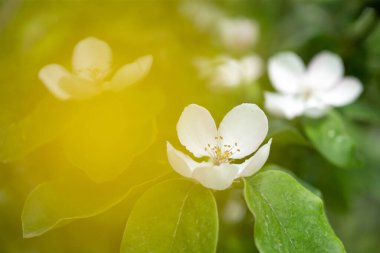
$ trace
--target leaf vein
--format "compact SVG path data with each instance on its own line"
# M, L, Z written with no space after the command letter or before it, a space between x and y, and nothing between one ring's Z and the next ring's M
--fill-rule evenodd
M290 243L295 250L297 250L296 249L295 245L286 228L282 223L278 217L276 212L270 203L264 196L263 194L258 193L258 194L264 201L269 207L271 210L273 214L273 215L280 226L284 232L284 233L289 239Z
M188 190L181 204L178 217L175 228L173 232L172 238L172 242L170 246L169 252L172 252L174 244L177 234L178 229L182 219L182 214L187 201L189 196L190 191L193 189L194 185L192 185Z

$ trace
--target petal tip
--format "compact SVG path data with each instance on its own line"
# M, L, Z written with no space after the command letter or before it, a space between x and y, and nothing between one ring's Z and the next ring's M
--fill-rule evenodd
M109 45L108 44L108 43L94 36L89 36L81 40L77 43L77 45L81 44L92 43L100 43Z
M50 64L41 68L39 72L38 73L38 77L49 91L57 98L61 100L66 100L72 97L59 86L59 83L63 76L64 77L70 75L70 73L62 66L58 64Z
M137 61L139 65L142 70L143 74L142 77L146 75L150 70L152 66L153 62L153 56L151 55L146 55L141 57L140 57Z
M189 151L193 153L194 156L199 157L207 156L209 154L203 149L209 144L214 146L215 142L215 138L217 135L217 131L214 119L213 118L209 111L205 108L196 104L191 104L186 106L182 112L177 123L176 128L177 134L181 144Z

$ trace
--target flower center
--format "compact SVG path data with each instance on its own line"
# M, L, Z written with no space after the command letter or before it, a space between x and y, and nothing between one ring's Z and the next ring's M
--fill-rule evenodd
M96 82L101 81L105 78L108 73L108 71L105 71L100 68L99 68L95 66L90 66L92 67L85 68L80 70L82 76L83 76L86 78Z
M231 156L240 151L236 142L232 145L223 143L223 137L221 136L216 136L215 139L218 143L214 146L211 146L211 144L207 144L206 148L205 146L205 152L206 150L209 154L212 161L215 165L219 165L223 163L230 163L232 160Z
M307 101L312 97L314 92L313 91L310 87L310 86L307 81L306 79L301 87L300 92L299 90L298 96L299 98L306 102Z
M312 95L312 91L309 89L305 89L303 92L302 96L305 101L309 100L310 99Z

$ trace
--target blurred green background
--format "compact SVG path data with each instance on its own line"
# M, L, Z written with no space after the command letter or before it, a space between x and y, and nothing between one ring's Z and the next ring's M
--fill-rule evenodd
M108 42L113 49L115 65L121 65L145 54L153 54L154 61L151 73L140 85L144 90L158 90L165 98L165 104L157 117L157 138L147 151L137 157L125 173L155 173L162 175L171 170L166 160L165 141L169 140L178 146L175 127L178 118L185 105L196 102L209 109L218 121L232 107L243 102L263 104L261 91L270 90L271 86L266 73L254 84L226 92L216 92L207 88L207 81L199 79L193 64L194 58L201 56L212 57L225 52L208 33L198 31L190 21L179 12L181 1L159 0L126 1L106 0L0 0L0 138L1 153L11 149L2 142L8 133L6 129L30 115L46 97L51 96L38 79L37 73L44 65L55 62L69 66L74 45L83 38L93 36ZM259 40L253 51L266 61L273 54L283 50L290 50L298 53L306 61L319 52L326 49L338 53L343 58L347 73L360 78L366 89L357 102L338 111L357 146L361 163L353 168L339 168L328 161L311 145L296 141L283 135L276 140L275 134L269 162L278 164L291 170L299 177L321 191L329 219L333 228L346 247L347 252L359 253L363 252L376 253L380 247L380 24L380 1L350 0L226 0L222 1L210 1L232 17L242 16L254 19L260 24ZM0 163L0 252L8 253L25 252L91 252L95 253L118 252L125 224L130 210L139 193L133 194L111 209L94 217L79 220L35 238L22 239L21 214L24 202L31 190L41 183L51 180L66 178L74 181L86 177L83 172L74 171L66 162L61 146L61 140L54 139L50 142L27 152L26 156L11 162ZM253 219L246 210L240 191L234 188L223 192L216 192L220 218L220 229L218 252L256 252L253 240ZM55 111L42 116L33 128L37 136L47 129L58 128L61 113L51 118ZM289 122L270 117L271 132L289 125L303 136L301 122L297 120ZM240 211L236 217L230 217L231 204ZM142 107L156 106L157 101L153 99L146 102Z

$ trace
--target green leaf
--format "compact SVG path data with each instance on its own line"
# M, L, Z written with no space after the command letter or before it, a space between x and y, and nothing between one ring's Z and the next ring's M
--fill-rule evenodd
M269 164L260 170L261 172L269 170L278 170L286 173L293 177L303 186L308 190L312 192L312 193L320 198L322 198L322 194L320 190L315 187L307 182L296 177L296 174L292 171L287 170L282 167L275 164Z
M375 9L370 7L366 7L360 14L360 16L356 19L355 23L352 24L349 31L350 35L357 40L365 39L370 33L377 21L377 14Z
M288 174L279 170L267 170L244 180L245 182L245 199L250 210L255 217L255 225L254 232L256 245L261 253L283 253L287 252L292 253L325 253L345 252L344 247L331 228L324 212L322 200L311 192L302 186L298 181Z
M270 138L274 138L275 141L274 144L283 146L286 145L297 145L306 146L310 145L307 139L303 136L301 132L291 124L289 122L282 119L275 118L271 118L273 119L270 119L270 124L268 136Z
M352 137L348 131L340 115L332 111L329 114L322 118L317 119L305 118L304 121L304 128L305 132L317 150L328 160L335 165L344 168L351 168L359 165L360 163L357 157L357 152L356 145Z
M144 152L155 140L157 133L155 119L162 102L162 97L157 93L150 91L126 91L125 93L119 94L107 94L94 99L82 106L73 121L69 126L63 138L63 145L66 156L71 163L83 171L95 182L103 182L113 180L123 172L130 164L136 156Z
M75 220L92 217L106 211L119 203L132 193L140 191L161 179L164 172L155 166L149 167L144 167L132 166L136 171L128 171L115 181L102 184L95 183L85 177L76 177L75 179L63 180L55 180L38 185L29 195L25 202L22 217L23 237L28 238L38 236L43 234L50 230L64 225Z
M148 252L163 253L175 253L179 252L184 253L211 253L216 252L217 239L218 233L218 220L216 203L212 194L209 190L198 185L185 180L170 180L155 186L146 192L136 204L128 220L121 246L121 253L131 252L136 253Z
M349 105L342 108L342 110L344 114L348 119L362 122L367 123L379 125L380 123L380 116L378 112L379 108L372 107L368 104L363 102L356 102L354 103Z
M40 102L34 110L27 116L23 119L10 125L1 131L0 136L0 160L3 162L12 162L21 159L36 149L58 137L64 129L68 118L72 112L72 104L70 103L60 101L50 96L48 96Z

